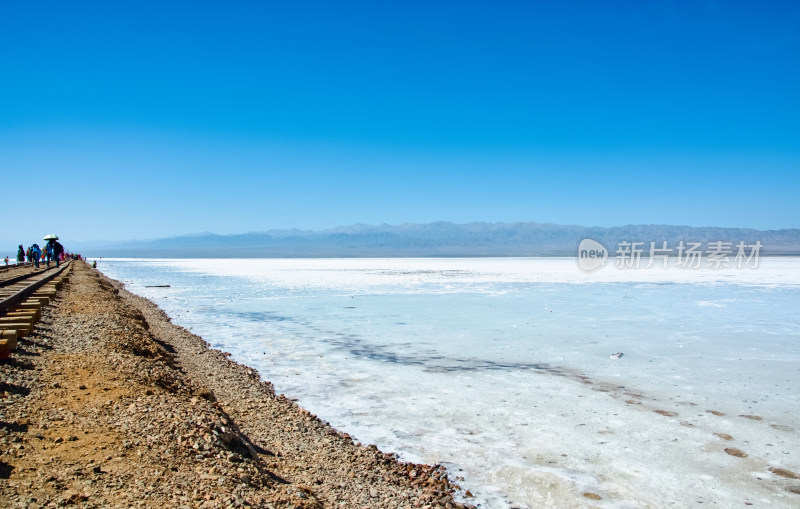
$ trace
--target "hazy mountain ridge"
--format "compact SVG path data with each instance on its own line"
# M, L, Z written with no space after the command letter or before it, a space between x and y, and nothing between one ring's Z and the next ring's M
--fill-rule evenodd
M122 257L376 257L447 256L574 256L581 239L590 238L602 243L613 256L619 242L644 242L643 248L646 252L654 241L659 249L664 240L669 248L676 248L679 242L710 242L732 242L733 252L740 241L750 244L761 241L761 254L781 255L800 254L800 229L760 230L737 228L674 226L670 225L629 225L609 228L527 222L505 223L465 223L435 222L426 224L376 225L357 224L319 231L291 229L228 235L205 233L143 241L74 243L70 248L93 256Z

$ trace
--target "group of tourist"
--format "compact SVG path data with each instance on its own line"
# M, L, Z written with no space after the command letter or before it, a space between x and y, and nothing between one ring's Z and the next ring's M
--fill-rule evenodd
M49 268L51 261L55 262L57 268L60 264L60 262L66 260L70 255L66 253L62 245L58 242L58 238L54 236L47 236L43 249L36 242L26 249L21 245L18 246L17 257L17 264L20 265L26 263L33 264L36 268L40 268L40 263L45 263ZM6 265L10 264L7 256L4 261Z

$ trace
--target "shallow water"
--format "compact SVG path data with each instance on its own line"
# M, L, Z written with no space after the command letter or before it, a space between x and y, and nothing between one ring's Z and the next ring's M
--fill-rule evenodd
M795 482L769 472L771 466L800 473L800 258L762 259L757 269L702 270L605 268L591 273L580 271L573 259L380 259L101 260L99 268L135 293L152 299L174 319L235 359L259 370L276 388L339 429L409 460L444 464L476 497L470 501L486 507L580 507L588 505L615 507L663 507L703 503L790 506L800 503L800 496L787 491ZM748 454L745 459L725 453L724 448L737 448ZM714 433L732 436L728 442Z

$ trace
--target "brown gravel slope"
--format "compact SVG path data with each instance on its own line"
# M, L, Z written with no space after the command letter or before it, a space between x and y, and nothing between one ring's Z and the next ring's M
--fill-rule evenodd
M66 286L51 307L45 309L34 335L22 341L10 361L1 361L0 453L0 507L49 507L74 504L87 507L373 507L464 507L451 498L456 488L449 483L442 468L403 463L371 446L361 446L272 390L252 369L234 363L193 334L175 325L151 302L133 295L81 262L74 265Z

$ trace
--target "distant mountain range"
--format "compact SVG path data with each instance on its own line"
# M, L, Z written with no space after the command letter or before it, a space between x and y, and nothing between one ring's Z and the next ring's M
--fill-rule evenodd
M709 242L730 242L734 253L740 240L749 245L761 242L761 255L800 255L800 229L789 229L760 231L753 229L656 225L631 225L609 228L527 222L505 223L465 223L435 222L425 224L379 225L359 224L320 231L278 230L253 233L225 235L206 233L143 241L68 243L69 250L95 257L164 257L168 258L267 257L427 257L492 256L575 256L581 240L590 238L603 244L613 257L620 242L644 242L645 255L654 241L659 249L666 240L668 248L676 248L679 242L702 242L704 250Z

